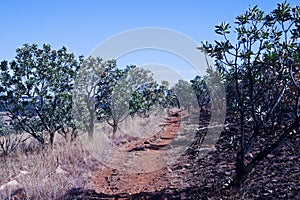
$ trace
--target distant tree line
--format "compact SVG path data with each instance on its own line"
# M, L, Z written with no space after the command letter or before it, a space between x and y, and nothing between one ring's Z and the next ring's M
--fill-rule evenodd
M181 80L174 86L170 88L167 81L158 84L154 79L150 71L134 66L128 66L122 69L118 68L115 60L104 60L98 57L89 57L85 59L81 56L77 58L64 47L58 50L52 49L50 45L45 44L41 49L35 44L25 44L16 50L16 57L10 62L2 61L0 65L0 109L9 113L13 128L6 129L5 136L9 130L13 133L26 132L42 144L48 143L53 145L55 134L59 133L65 136L69 130L76 136L76 130L84 130L92 139L94 132L95 122L106 121L113 129L112 137L114 137L120 123L129 116L135 116L148 117L153 109L161 109L169 107L178 107L191 108L190 98L193 88L205 88L203 80L198 75L192 83Z

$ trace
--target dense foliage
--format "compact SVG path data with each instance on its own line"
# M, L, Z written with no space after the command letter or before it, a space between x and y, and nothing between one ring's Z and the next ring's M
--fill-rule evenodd
M54 134L59 130L66 126L70 126L71 119L72 85L75 79L76 72L79 66L79 62L72 53L68 53L65 47L58 50L52 50L49 45L44 45L41 49L36 45L30 45L26 44L22 47L17 49L17 55L13 61L9 63L4 60L1 64L1 85L0 90L2 94L1 104L6 107L12 118L13 126L29 134L43 144L47 136L52 145L54 141Z
M78 131L87 132L91 139L94 133L94 127L96 122L106 121L113 129L112 136L114 136L119 127L120 123L130 116L132 117L138 114L141 117L149 117L151 111L169 107L180 107L180 103L185 107L190 100L188 95L193 90L189 85L189 91L182 87L182 80L170 89L167 81L164 81L160 84L154 80L150 71L134 66L128 66L122 69L118 68L115 60L111 60L105 61L98 57L89 57L85 59L81 56L77 58L64 47L58 50L51 49L50 45L44 45L41 49L36 44L31 45L26 44L16 50L17 55L12 62L2 61L0 77L1 82L0 93L0 102L2 113L10 118L10 124L11 128L4 130L14 130L9 132L13 134L15 132L24 132L28 133L42 144L50 143L53 146L55 134L58 133L63 134L67 139L67 135L71 130L73 139L78 133ZM178 98L187 98L181 99L179 104ZM190 85L186 81L185 84ZM4 135L11 135L7 133Z

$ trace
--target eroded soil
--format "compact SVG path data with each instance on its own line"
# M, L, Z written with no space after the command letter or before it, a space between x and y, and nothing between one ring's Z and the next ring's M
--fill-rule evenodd
M250 174L243 187L239 190L229 187L235 175L235 165L236 147L235 142L228 140L237 132L237 127L231 126L226 124L224 130L215 146L205 147L209 152L204 156L199 156L202 146L201 142L203 137L207 132L209 116L202 115L202 119L200 119L200 126L194 141L178 161L170 166L152 172L135 174L122 172L107 167L96 171L91 179L93 183L93 188L89 190L79 188L75 188L67 193L63 199L74 199L74 197L81 199L189 199L300 199L300 168L299 164L300 158L300 153L299 149L300 141L299 137L287 144L279 150L269 155L261 162L260 162ZM154 142L149 138L145 145L145 140L135 142L126 146L125 150L129 152L148 152L152 153L164 151L159 148L157 149L149 148L148 143ZM179 116L173 116L162 123L167 124L160 135L171 135L166 141L172 138L178 127ZM249 156L257 154L260 149L254 149Z
M162 190L169 187L170 183L169 177L167 175L171 170L166 167L162 168L158 167L156 162L147 162L147 167L155 169L154 171L150 170L149 172L140 173L128 172L122 170L104 166L103 168L94 173L91 179L93 184L93 189L97 192L111 195L116 194L123 194L125 193L130 195L142 192L153 192ZM145 163L147 158L158 158L163 155L166 150L162 148L169 145L175 137L179 128L181 119L181 113L178 109L177 111L169 111L168 115L163 123L160 124L162 130L148 138L139 139L129 143L127 143L120 147L124 151L130 154L139 153L145 155Z

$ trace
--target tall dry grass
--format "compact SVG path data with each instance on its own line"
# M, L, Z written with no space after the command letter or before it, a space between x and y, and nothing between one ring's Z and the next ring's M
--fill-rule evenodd
M82 134L72 142L67 142L63 136L56 134L53 147L40 145L36 140L31 138L22 143L14 152L4 157L0 157L0 199L10 199L12 193L18 189L22 189L26 192L26 196L31 199L58 199L71 189L80 187L88 189L92 187L89 181L89 177L96 169L104 167L100 160L90 150L102 143L94 143L95 147L91 146L87 134ZM120 124L120 128L117 135L120 140L125 140L128 136L135 137L148 137L158 132L160 128L159 124L163 121L166 114L165 112L157 112L146 118L137 117L133 118L129 118ZM105 123L97 123L95 129L95 140L102 140L104 135L107 139L113 129Z
M80 139L72 143L65 142L63 137L57 135L57 141L53 147L46 146L42 146L32 139L28 140L26 144L22 144L16 151L5 157L1 157L0 169L1 167L0 180L0 199L10 198L11 194L17 189L23 188L26 193L26 195L32 199L56 199L62 196L67 191L75 187L88 187L88 173L96 168L97 161L92 158L82 143Z

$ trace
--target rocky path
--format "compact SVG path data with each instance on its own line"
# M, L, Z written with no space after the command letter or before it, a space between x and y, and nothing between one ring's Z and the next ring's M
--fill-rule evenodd
M210 147L210 152L203 156L198 157L203 147L201 141L203 137L207 132L208 128L216 126L207 126L209 121L209 116L203 116L199 123L204 125L198 128L199 131L189 149L176 163L169 167L149 173L133 174L120 173L120 172L106 168L107 172L103 171L97 171L98 176L93 179L95 189L87 190L76 188L68 193L65 199L97 199L196 199L268 199L300 199L299 186L300 169L299 168L300 154L299 147L300 141L299 137L295 138L290 144L271 154L263 161L258 164L245 182L244 186L240 191L233 188L228 188L235 175L235 146L228 143L230 136L236 132L236 127L230 126L223 132L214 147ZM163 148L156 150L146 147L142 150L135 149L131 152L160 152ZM176 125L169 125L171 127Z
M165 118L165 122L160 124L162 128L162 130L151 137L146 139L142 139L134 142L128 145L127 144L124 150L128 152L146 150L160 150L161 148L166 146L171 143L173 139L177 136L177 132L179 128L181 119L181 113L178 109L177 111L169 111L169 116Z
M116 169L108 167L104 167L98 171L92 176L91 180L93 184L93 189L98 193L103 193L111 195L122 194L127 194L131 195L142 192L151 192L160 191L170 186L170 182L168 179L167 173L170 173L170 169L166 168L156 169L158 164L154 162L147 162L147 165L153 165L152 168L158 170L142 173L129 173ZM180 126L181 117L181 113L178 109L177 111L169 111L168 117L166 117L164 122L160 124L162 130L148 138L140 139L129 144L124 145L123 150L129 153L133 153L138 152L142 154L147 154L147 157L155 158L160 156L164 151L162 148L170 144L175 137Z

